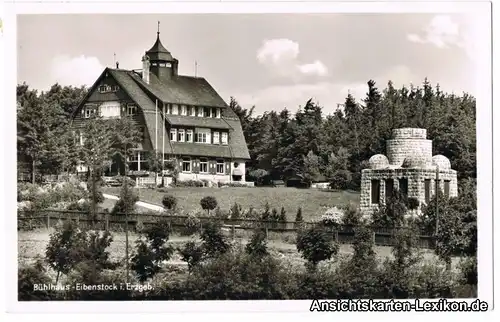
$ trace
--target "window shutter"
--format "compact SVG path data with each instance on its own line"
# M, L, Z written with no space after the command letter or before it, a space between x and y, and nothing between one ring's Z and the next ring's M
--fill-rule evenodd
M231 162L227 160L225 160L224 165L225 169L225 173L226 175L230 175L230 166Z

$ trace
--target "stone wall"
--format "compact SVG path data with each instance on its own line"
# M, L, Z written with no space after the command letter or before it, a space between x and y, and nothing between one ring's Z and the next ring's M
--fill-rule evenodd
M401 129L394 129L392 135L392 139L386 141L386 153L389 160L390 164L394 165L401 166L406 158L410 156L422 159L422 163L432 163L432 140L426 139L426 129L406 128Z
M435 168L425 169L412 169L398 168L396 169L366 169L362 171L360 205L361 213L368 214L379 208L379 204L372 204L371 196L372 180L380 180L380 203L384 206L386 197L386 182L390 179L394 180L394 190L399 189L399 179L408 179L408 197L417 198L421 204L425 204L425 180L430 179L430 187L429 191L431 200L435 193L435 188L436 172ZM458 196L457 179L457 172L454 170L439 170L439 188L444 192L445 181L450 181L449 196L454 197Z

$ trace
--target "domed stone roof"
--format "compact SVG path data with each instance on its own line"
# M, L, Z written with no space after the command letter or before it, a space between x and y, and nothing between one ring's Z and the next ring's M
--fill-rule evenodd
M437 166L441 169L451 169L451 164L448 158L442 155L436 155L432 157L432 164Z
M371 169L380 169L385 168L389 166L389 161L387 157L385 155L381 154L375 154L377 155L373 155L369 160L369 165Z
M425 158L425 156L413 155L406 157L403 162L402 165L403 168L425 168L427 164L427 162Z

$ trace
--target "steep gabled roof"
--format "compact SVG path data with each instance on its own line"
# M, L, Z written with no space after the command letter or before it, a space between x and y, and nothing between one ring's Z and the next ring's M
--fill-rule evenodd
M166 84L161 88L147 84L133 71L106 68L93 85L75 112L81 108L91 94L97 87L106 72L113 77L122 90L140 107L143 113L152 148L154 149L156 136L158 140L157 147L161 150L164 143L165 153L181 155L250 159L248 150L239 119L235 113L231 110L217 93L208 83L205 79L177 75L171 83L176 89L168 88ZM229 146L170 142L168 131L162 131L163 120L160 111L156 115L156 105L151 97L157 97L160 102L217 107L222 108L222 118L203 118L183 116L166 115L166 121L172 125L204 127L229 130ZM190 95L190 89L196 94L192 98ZM178 100L171 100L175 96Z
M158 32L156 41L152 47L147 51L146 50L146 55L149 57L151 61L161 60L166 61L173 61L174 59L170 52L165 48L161 42L159 37L159 33Z
M215 90L204 78L185 76L173 76L167 80L161 80L155 75L151 73L150 76L150 83L148 84L144 82L140 76L134 73L132 77L139 85L164 102L176 104L184 104L196 106L219 107L226 107L227 105Z
M189 116L166 115L166 119L171 125L178 126L186 126L201 127L219 129L224 129L228 130L233 128L223 119L211 118L205 118Z

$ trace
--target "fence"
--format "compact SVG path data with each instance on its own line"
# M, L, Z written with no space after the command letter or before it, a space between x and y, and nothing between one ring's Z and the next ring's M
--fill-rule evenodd
M138 232L143 228L156 224L160 221L166 221L173 232L183 233L186 229L186 222L187 216L176 216L165 214L147 213L121 214L97 213L94 219L88 212L74 211L42 210L44 211L18 211L18 230L30 230L40 228L53 228L60 222L64 222L70 220L77 223L79 227L88 229L118 231ZM296 234L300 227L307 228L317 223L309 222L300 223L294 222L287 222L265 221L254 219L219 219L212 217L198 217L200 229L209 222L218 221L222 224L223 230L234 239L237 235L241 236L258 228L264 230L268 239L273 234L279 238L291 233ZM337 242L343 244L353 244L356 226L341 226L339 227L325 227L325 231ZM373 239L376 246L392 246L394 242L394 236L397 228L371 227L373 231ZM418 235L419 248L433 248L433 240L432 236Z

